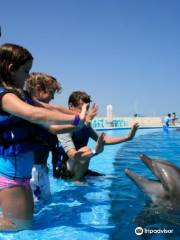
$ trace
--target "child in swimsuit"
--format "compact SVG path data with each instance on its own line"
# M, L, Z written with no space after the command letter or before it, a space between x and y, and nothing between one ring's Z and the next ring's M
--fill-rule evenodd
M11 230L29 228L31 224L33 215L33 208L34 208L32 192L30 186L31 173L34 159L34 151L40 146L36 131L37 124L51 131L58 128L59 125L66 125L74 127L81 125L84 121L86 113L86 105L83 106L83 109L79 115L67 114L57 111L39 106L33 106L32 101L24 92L23 89L24 84L29 75L33 60L32 54L26 49L20 46L13 44L4 44L0 46L0 184L1 188L0 193L0 207L2 210L2 215L0 218L0 230Z

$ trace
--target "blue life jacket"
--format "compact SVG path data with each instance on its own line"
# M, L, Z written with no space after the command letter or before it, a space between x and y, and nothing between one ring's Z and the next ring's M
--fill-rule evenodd
M60 146L59 141L57 135L55 135L51 133L46 129L42 127L37 125L36 128L37 139L38 138L39 138L41 142L39 145L38 153L40 151L43 153L35 154L34 164L47 164L47 160L49 153L50 150L52 154L52 163L60 161L59 160L59 155L60 157L59 150Z
M4 110L0 109L0 155L5 156L13 156L17 154L32 151L38 147L38 142L36 139L36 135L35 124L33 124L21 118L15 116L3 111ZM28 103L32 105L32 100L27 94L24 99L21 99ZM8 92L5 88L1 87L0 88L0 95L4 93Z
M57 137L58 136L51 133L45 128L41 127L43 126L37 125L35 123L36 135L37 135L36 138L40 140L40 149L48 150L51 151L51 149L57 146L58 146L59 142Z
M72 133L72 137L76 150L78 150L82 147L87 146L89 140L90 134L90 128L85 125L79 130L75 131Z

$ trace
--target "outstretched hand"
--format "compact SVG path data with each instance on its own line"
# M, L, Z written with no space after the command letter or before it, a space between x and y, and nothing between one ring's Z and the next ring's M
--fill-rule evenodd
M87 111L88 107L88 103L84 103L82 106L81 112L79 116L80 116L80 118L84 123L86 116L87 113L88 109Z
M101 133L97 141L96 146L96 153L98 154L102 152L103 152L105 143L105 133Z
M137 123L133 124L132 128L129 134L128 133L128 138L129 140L133 139L139 126L140 125L136 122Z
M94 104L93 105L87 114L85 119L85 123L88 124L92 121L92 120L98 113L98 105Z
M81 147L77 152L75 157L77 157L75 158L79 160L84 159L89 159L91 157L92 153L91 149L87 146L83 146L85 147Z

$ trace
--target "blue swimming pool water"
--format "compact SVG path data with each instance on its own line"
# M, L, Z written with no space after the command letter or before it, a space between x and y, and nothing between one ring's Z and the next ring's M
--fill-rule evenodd
M92 240L103 240L110 239L115 240L126 239L130 240L139 239L180 239L178 230L180 225L179 214L160 216L157 214L149 226L159 228L174 229L174 234L169 235L165 234L144 235L140 237L134 234L134 229L139 226L139 222L145 224L150 212L143 210L148 209L148 198L141 192L137 188L124 174L124 169L128 167L130 169L141 175L148 177L152 177L151 173L143 164L139 159L138 155L143 152L152 157L168 160L180 166L180 131L171 130L168 134L164 134L161 130L155 129L144 130L140 129L134 141L112 146L106 146L105 150L101 155L94 157L91 162L90 168L107 174L107 178L89 177L86 182L78 185L73 183L57 180L50 178L52 189L52 203L43 207L37 207L35 212L33 230L27 230L15 233L0 233L0 240L58 240ZM127 130L106 131L106 133L114 136L127 135ZM90 141L92 147L95 144ZM169 217L170 221L166 221ZM144 216L144 223L142 220Z

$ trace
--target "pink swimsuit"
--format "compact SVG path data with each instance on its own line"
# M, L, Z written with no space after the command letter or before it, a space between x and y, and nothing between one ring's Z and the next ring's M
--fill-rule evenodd
M0 190L2 190L6 188L14 187L19 186L23 186L28 189L29 187L30 189L30 181L29 179L21 180L15 180L9 179L3 176L0 176Z

